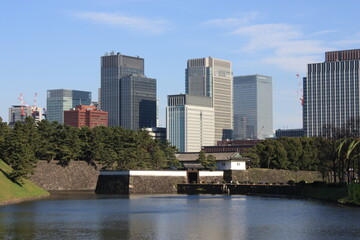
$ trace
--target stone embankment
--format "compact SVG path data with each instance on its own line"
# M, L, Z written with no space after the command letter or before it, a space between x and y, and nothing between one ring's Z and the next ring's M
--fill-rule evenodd
M250 183L263 184L267 183L269 184L286 183L290 181L298 182L303 181L310 183L317 181L322 181L323 179L320 173L316 171L293 171L289 170L267 169L249 169L245 171L233 171L229 170L224 172L224 181L229 182Z
M297 196L301 195L301 187L297 186L285 185L263 185L255 184L257 185L249 184L238 184L240 185L234 184L178 184L178 193L183 194L232 194L230 195L237 194L245 195L248 194L269 194L280 195Z
M51 191L93 191L95 190L99 174L100 166L94 166L84 161L70 161L68 165L64 166L60 165L60 162L55 160L50 162L44 161L38 161L37 166L35 170L35 174L30 177L30 180L39 186L46 190Z

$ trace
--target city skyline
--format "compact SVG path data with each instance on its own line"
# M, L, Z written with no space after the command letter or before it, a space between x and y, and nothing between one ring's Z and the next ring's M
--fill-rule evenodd
M3 31L0 46L2 52L0 78L4 86L0 92L1 102L0 116L7 122L8 108L13 105L19 105L18 97L22 92L25 101L31 105L34 93L38 93L38 107L46 107L46 89L75 89L92 91L93 99L97 99L97 90L100 86L100 62L99 57L113 50L132 56L139 55L146 60L146 73L157 80L160 116L160 125L165 126L166 95L185 93L184 85L186 61L193 58L211 57L228 60L233 63L233 76L259 74L273 76L274 114L274 129L283 128L302 128L302 109L297 93L298 85L296 75L306 76L307 63L323 62L325 51L359 48L360 42L359 38L360 34L355 24L360 18L357 13L360 3L350 0L341 5L336 1L318 2L300 1L289 4L285 1L268 2L258 1L243 3L232 1L224 3L213 1L201 1L191 2L191 9L185 1L119 1L115 0L99 1L52 1L37 0L20 4L13 2L2 3L2 10L0 25ZM207 9L203 9L205 2Z

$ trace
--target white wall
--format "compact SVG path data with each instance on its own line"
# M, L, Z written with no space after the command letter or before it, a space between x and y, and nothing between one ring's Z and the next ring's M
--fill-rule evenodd
M245 161L241 161L231 160L233 161L226 160L228 161L217 161L216 166L218 170L246 170L246 163Z
M140 176L178 176L187 177L187 171L147 171L135 170L131 170L129 171L102 171L101 170L100 175L121 175Z
M214 176L223 177L224 172L222 171L199 171L199 177L208 177L212 176L210 177Z

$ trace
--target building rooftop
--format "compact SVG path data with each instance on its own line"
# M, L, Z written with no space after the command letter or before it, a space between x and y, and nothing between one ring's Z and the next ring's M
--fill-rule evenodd
M237 152L215 152L211 153L205 153L205 156L212 155L216 158L217 161L232 160L240 160L249 161L250 159L246 157L244 157L240 154ZM176 157L180 162L185 161L189 162L190 161L197 161L199 154L198 152L194 153L179 153L175 155Z

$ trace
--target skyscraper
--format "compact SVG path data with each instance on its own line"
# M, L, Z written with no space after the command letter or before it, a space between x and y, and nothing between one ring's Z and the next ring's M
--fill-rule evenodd
M56 89L54 90L47 90L47 120L52 121L57 121L61 124L65 123L64 122L64 111L74 108L78 105L91 105L91 92L85 91L72 90L60 89Z
M340 128L347 128L354 120L358 120L360 116L359 110L360 106L359 99L359 73L360 49L349 50L325 52L325 62L319 63L312 63L307 65L307 77L303 79L303 93L304 97L303 110L303 122L304 134L307 136L323 136L326 127L330 126Z
M172 95L168 96L168 104L166 112L167 116L166 118L167 122L167 138L172 145L177 147L180 152L199 152L202 146L214 145L214 111L212 107L212 100L210 97L194 96L181 94L179 95Z
M187 61L185 88L186 94L197 96L204 96L212 98L212 107L214 108L215 120L215 141L220 141L226 139L232 138L232 128L233 130L232 117L233 112L232 105L232 65L230 61L217 59L208 56L207 58L191 59Z
M273 130L273 118L272 95L272 77L256 74L257 75L235 76L233 85L234 89L234 107L234 140L251 139L263 139L272 136Z
M134 130L139 128L156 126L156 79L147 78L144 74L144 58L126 56L119 53L116 54L112 53L101 57L101 109L109 113L109 126L122 126L125 128Z

